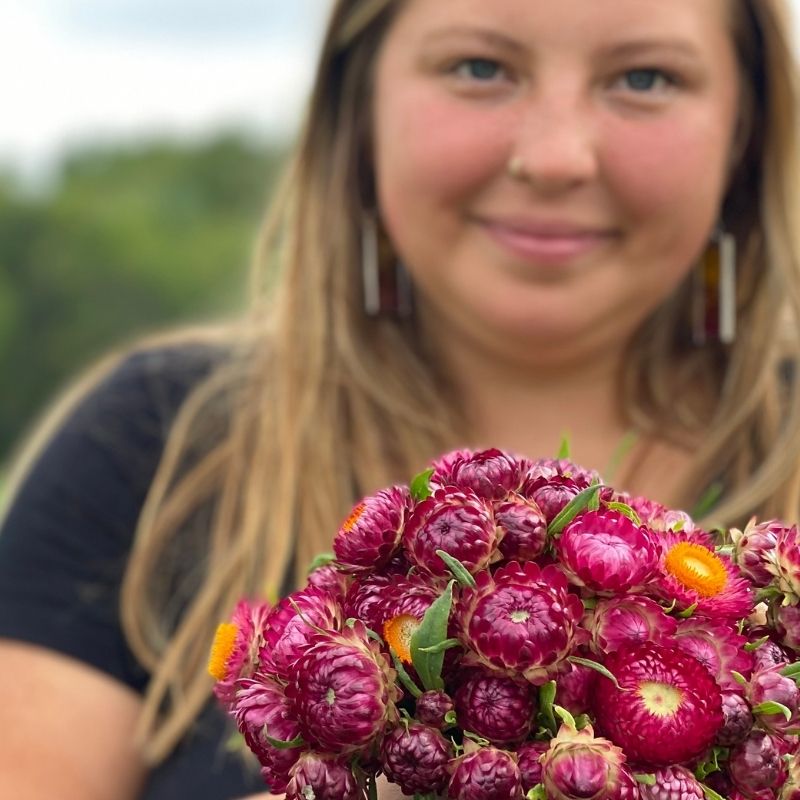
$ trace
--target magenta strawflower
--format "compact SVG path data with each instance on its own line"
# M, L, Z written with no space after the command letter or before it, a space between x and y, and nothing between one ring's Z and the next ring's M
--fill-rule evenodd
M499 557L497 550L497 531L491 506L469 490L463 491L450 486L436 491L427 499L418 504L408 519L403 536L403 544L410 559L417 567L434 576L449 576L448 567L438 554L438 550L444 551L461 563L469 571L473 573L486 569L491 562Z
M623 749L631 760L654 766L665 766L690 760L700 755L710 746L723 722L720 690L711 674L696 659L676 649L654 644L645 644L619 650L609 655L604 664L619 682L619 689L608 678L598 677L591 698L591 704L598 731Z
M333 547L338 563L344 572L356 574L377 569L387 563L398 547L406 519L410 511L412 503L408 487L394 486L367 497L356 505L340 528L333 542Z
M455 712L455 705L450 695L442 690L432 690L424 692L416 701L414 718L425 724L443 730L451 726L446 717L450 714Z
M463 490L470 490L483 499L490 501L502 500L511 492L518 491L528 470L528 462L520 460L498 449L489 449L473 453L457 455L449 465L449 474L442 472L436 473L437 483L456 487Z
M693 608L693 615L704 617L735 620L748 616L753 611L754 597L749 582L727 556L715 552L713 544L705 533L698 531L690 533L667 531L661 534L663 553L661 564L661 574L652 585L652 594L668 602L675 601L677 610L682 611Z
M470 459L475 455L476 451L464 448L447 452L431 462L431 466L433 470L430 479L430 485L432 489L442 488L449 485L452 486L452 475L455 465L466 459Z
M308 576L308 585L327 592L334 598L337 603L341 604L344 600L352 580L348 575L344 573L332 564L327 564L314 569Z
M501 534L499 549L505 560L532 560L539 557L544 552L547 542L547 521L542 511L534 501L512 492L507 498L494 504L494 512L495 522Z
M309 752L300 757L292 772L285 796L286 800L350 800L366 800L366 795L356 780L352 770L345 759L328 754Z
M578 731L570 725L562 724L556 737L551 739L549 748L542 758L542 781L548 800L605 800L616 797L625 778L623 768L626 758L622 750L607 739L596 737L590 724Z
M753 730L745 740L731 750L727 766L728 773L736 787L747 797L752 797L758 793L779 786L784 780L786 773L777 738L765 731Z
M447 796L453 800L521 800L522 794L520 772L513 755L509 752L491 747L485 747L462 756L455 762Z
M657 569L661 553L655 536L645 527L636 525L621 512L605 510L580 514L575 520L566 527L557 541L556 551L562 566L572 583L598 593L609 594L622 594L639 590L649 582Z
M800 654L800 605L784 605L777 603L771 607L770 620L782 644Z
M231 708L231 713L250 750L255 754L262 767L262 776L272 792L281 793L285 791L291 769L307 748L303 744L290 748L279 748L268 739L290 743L300 736L300 728L293 709L280 684L260 674L254 679L242 679L237 686L236 697Z
M796 525L790 527L782 528L778 533L774 553L774 561L769 564L769 569L772 574L777 577L777 587L785 593L787 605L800 603L800 534Z
M542 569L534 562L519 563L511 562L492 574L485 570L476 576L476 589L463 589L457 611L460 626L459 637L468 652L463 664L484 664L491 669L520 674L536 685L544 683L564 665L565 660L575 646L582 644L589 635L577 626L583 614L583 605L578 597L570 593L566 578L556 566L549 566Z
M271 610L267 603L242 600L235 606L230 622L220 624L217 629L209 658L208 671L215 678L214 695L224 704L230 704L235 697L236 683L240 678L251 677L259 665L259 652L264 642L264 629Z
M744 575L757 587L767 587L772 581L774 576L769 565L774 564L775 548L777 543L778 535L786 526L778 520L770 520L757 524L754 517L748 523L744 530L730 529L730 535L734 546L733 557L734 561L739 567Z
M595 608L588 610L582 622L583 627L591 633L590 648L598 655L610 653L622 647L648 642L661 643L668 642L677 629L677 620L665 613L659 604L649 598L633 595L598 600Z
M399 785L405 795L435 793L443 791L449 780L448 764L453 757L452 743L435 728L416 722L408 722L393 728L384 738L381 745L380 757L382 769L390 781Z
M715 744L725 747L731 747L745 740L753 727L754 719L749 704L739 692L725 691L722 696L723 723L716 736Z
M541 756L549 749L550 741L526 741L516 749L516 754L520 773L523 793L527 793L542 782L542 773Z
M721 620L715 620L699 617L680 620L673 638L677 647L695 658L707 668L722 689L734 691L742 689L732 674L737 672L747 677L752 673L754 657L744 649L748 639L737 632L735 628Z
M418 575L407 578L403 576L375 574L359 577L354 581L347 594L343 605L344 617L361 619L369 629L380 633L386 621L402 614L409 614L421 619L427 609L440 593L438 589Z
M487 740L493 745L501 747L521 742L529 734L536 710L535 694L532 686L528 682L481 670L470 670L462 680L454 695L455 706L459 726Z
M794 680L781 674L782 666L777 666L754 672L747 686L746 697L752 708L759 726L765 730L783 736L788 732L800 728L800 690ZM784 713L771 713L759 710L759 705L770 702L778 703L787 708L790 714L788 719Z
M540 459L529 462L526 480L531 481L541 478L565 477L575 481L583 487L587 487L593 483L601 482L601 476L597 471L585 468L568 459Z
M640 795L643 800L705 800L705 794L701 785L690 771L684 767L677 765L663 767L655 771L655 785L640 785Z
M278 676L281 680L288 681L294 671L294 664L307 648L312 637L316 635L317 629L328 630L337 630L342 626L341 610L334 597L327 592L312 586L293 593L279 602L267 616L264 628L263 643L259 655L262 671Z
M568 663L566 669L557 676L557 688L555 702L575 716L586 713L589 707L589 694L593 686L596 673L593 669L577 663Z
M394 669L390 666L388 656L380 650L380 645L369 637L363 624L356 621L352 628L347 625L341 633L316 634L311 641L311 645L297 662L285 693L293 702L304 739L324 751L338 753L357 751L372 744L382 733L387 724L397 720L396 703L400 697Z
M521 492L524 496L533 500L541 510L549 524L568 503L584 489L588 487L589 483L560 475L556 475L549 478L539 477L534 479L530 478L524 483Z

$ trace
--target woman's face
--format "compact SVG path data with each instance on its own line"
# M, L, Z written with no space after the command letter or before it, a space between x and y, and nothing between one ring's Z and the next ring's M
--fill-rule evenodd
M556 358L624 344L638 325L687 275L716 223L727 178L738 107L739 77L726 0L408 0L387 36L376 63L374 116L376 172L380 214L392 242L414 281L423 320L436 334L460 336L475 345L529 357ZM508 174L512 158L523 172L522 177Z

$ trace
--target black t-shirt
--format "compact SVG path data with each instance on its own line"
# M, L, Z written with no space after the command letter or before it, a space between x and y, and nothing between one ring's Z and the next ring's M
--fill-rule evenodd
M46 646L94 666L142 693L150 678L129 650L119 622L119 594L136 524L174 417L188 392L207 374L223 353L207 346L191 345L141 352L127 358L73 411L42 452L17 493L0 532L0 636ZM225 744L232 732L224 715L212 700L175 752L152 772L141 800L223 800L265 790L257 773L245 766L240 756L228 754Z

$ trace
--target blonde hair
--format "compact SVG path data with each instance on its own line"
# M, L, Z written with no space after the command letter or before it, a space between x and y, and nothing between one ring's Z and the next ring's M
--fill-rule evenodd
M255 307L246 321L227 332L231 356L187 401L173 429L141 518L123 589L122 621L135 654L152 673L139 733L149 759L156 763L168 754L210 697L204 666L213 629L240 596L278 592L290 567L298 583L312 554L329 548L332 534L357 496L410 476L435 454L469 439L457 401L410 322L363 315L359 276L360 220L374 205L369 129L372 68L381 43L401 3L390 0L339 0L333 10L304 129L259 243L254 274ZM687 503L716 475L726 480L726 493L716 512L721 520L740 520L752 513L795 518L800 494L800 422L793 381L782 380L777 365L782 356L797 360L800 310L799 245L795 228L797 97L786 10L778 0L743 0L735 34L748 89L744 117L751 122L726 203L725 217L740 243L739 318L742 334L728 351L716 345L693 349L687 338L689 282L645 324L630 349L620 399L631 421L644 432L669 430L676 439L703 431L702 446L686 486ZM186 572L192 566L176 611L175 580ZM698 394L712 397L710 404L693 402Z

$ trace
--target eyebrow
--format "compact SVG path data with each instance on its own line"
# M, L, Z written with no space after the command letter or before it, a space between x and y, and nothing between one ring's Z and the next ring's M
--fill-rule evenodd
M519 53L527 51L525 46L518 41L497 31L482 28L466 26L455 26L433 31L424 38L425 43L433 43L444 39L470 37L480 39L487 43L510 52Z
M634 56L655 51L669 51L696 58L701 56L701 52L690 42L683 39L667 39L653 38L628 41L604 49L603 54L612 57L621 57Z

